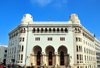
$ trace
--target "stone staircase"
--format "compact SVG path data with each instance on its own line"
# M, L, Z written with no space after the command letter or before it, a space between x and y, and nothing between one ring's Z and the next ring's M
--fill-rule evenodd
M58 68L67 68L64 66L57 66L59 67L55 67Z

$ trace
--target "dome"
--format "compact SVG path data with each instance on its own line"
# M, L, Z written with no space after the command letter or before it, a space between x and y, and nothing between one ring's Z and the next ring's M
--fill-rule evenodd
M33 17L29 14L25 14L24 17L28 18L32 18Z
M77 15L78 14L71 14L69 17L69 21L72 21L74 23L80 23L80 21Z
M33 22L33 18L30 14L26 14L23 16L23 20L22 18L21 23L29 23L27 22L32 23Z
M78 19L78 18L77 14L71 14L69 18L70 19Z

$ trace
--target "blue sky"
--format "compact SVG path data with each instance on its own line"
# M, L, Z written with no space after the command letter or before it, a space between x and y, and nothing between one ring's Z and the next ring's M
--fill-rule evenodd
M82 25L92 33L96 35L96 39L97 37L100 41L100 0L0 0L0 14L1 12L0 17L0 44L4 45L8 45L9 39L8 33L17 26L19 25L22 18L24 14L28 13L32 15L33 17L33 21L49 21L49 16L51 19L51 21L68 21L69 17L72 13L76 13L78 16L80 20Z

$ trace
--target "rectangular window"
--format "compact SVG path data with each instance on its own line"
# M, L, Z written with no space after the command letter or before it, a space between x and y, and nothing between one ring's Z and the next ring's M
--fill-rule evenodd
M15 53L16 51L16 46L15 48Z
M79 60L79 55L77 53L77 60Z
M77 43L78 39L76 36L76 41Z
M22 53L23 51L23 45L22 47Z
M7 50L4 51L7 53Z
M19 41L21 42L22 37L21 39L20 37Z
M24 42L24 38L22 38L23 43Z
M78 52L78 46L76 46L76 52Z
M4 57L8 56L6 55L5 53Z
M79 68L79 66L76 67Z
M35 41L40 41L40 39L41 38L37 37L36 36Z
M48 41L52 41L52 37L50 37L49 36Z
M23 60L23 55L21 53L21 60Z
M79 38L79 42L81 42L81 38Z
M14 54L14 58L15 60L15 56Z
M60 41L65 41L65 39L66 38L62 37L61 36Z
M20 49L18 49L20 53L21 46L19 44L18 48Z
M86 60L86 54L85 56L85 62Z
M20 60L20 55L19 53L18 60Z

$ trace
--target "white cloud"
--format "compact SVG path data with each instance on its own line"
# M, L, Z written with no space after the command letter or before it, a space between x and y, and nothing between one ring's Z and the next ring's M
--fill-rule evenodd
M67 4L68 0L30 0L31 2L34 5L34 4L37 4L41 6L46 6L46 5L51 3L51 5L56 6L56 7L62 7L62 6L65 6ZM51 2L52 2L52 3Z
M44 6L50 3L52 0L31 0L31 3L34 4L38 3L39 5Z
M69 0L55 0L56 2L54 5L58 7L62 7L66 5L68 1Z

